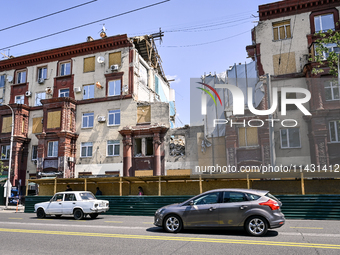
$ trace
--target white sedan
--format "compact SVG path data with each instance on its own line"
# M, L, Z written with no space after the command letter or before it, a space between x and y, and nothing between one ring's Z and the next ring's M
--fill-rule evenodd
M58 219L62 215L73 215L76 220L80 220L89 215L93 220L101 213L105 212L109 210L109 201L105 200L97 200L93 193L86 191L66 191L62 192L56 193L50 201L35 204L34 208L34 212L36 212L38 218L43 218L47 215L55 215Z

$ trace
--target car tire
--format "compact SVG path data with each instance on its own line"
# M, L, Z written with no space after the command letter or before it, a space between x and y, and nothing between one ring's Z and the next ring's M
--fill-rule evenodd
M177 233L181 231L183 227L183 225L182 221L180 217L176 215L167 215L164 221L163 228L166 232L173 233Z
M44 209L40 208L39 208L36 213L37 217L40 218L45 218L46 216L45 211L44 213Z
M267 232L268 228L268 224L266 220L263 217L259 216L250 216L246 221L245 226L244 226L246 231L249 235L256 236L264 236Z
M97 213L93 213L91 214L90 215L91 219L93 219L97 218L99 214Z
M55 215L56 218L61 218L62 215Z
M82 220L84 218L84 214L82 210L78 208L79 209L75 209L73 215L74 215L74 219L77 220Z

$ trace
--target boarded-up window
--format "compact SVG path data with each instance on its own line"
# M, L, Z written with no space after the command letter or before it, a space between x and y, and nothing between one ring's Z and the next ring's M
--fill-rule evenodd
M2 122L2 133L7 133L11 132L12 117L3 117Z
M58 128L60 127L61 111L55 111L51 112L48 112L47 127L48 129L53 128Z
M137 123L147 123L151 122L151 107L149 106L140 106L138 107L137 108Z
M109 56L109 66L114 65L119 65L120 67L121 63L121 52L116 52L114 53L110 53Z
M273 23L273 32L274 40L281 40L289 38L291 38L290 21L291 20L287 20L285 21L277 22Z
M295 52L291 52L289 53L285 53L274 55L273 56L274 75L279 75L292 73L296 73L296 67Z
M239 128L238 138L239 142L239 146L242 147L250 146L254 146L258 145L258 131L256 127L245 127L247 128L241 127L243 128Z
M87 57L89 58L84 58L84 73L87 72L95 71L95 57Z
M33 133L41 133L42 131L43 126L42 121L43 118L41 117L36 117L38 118L33 118L32 134Z

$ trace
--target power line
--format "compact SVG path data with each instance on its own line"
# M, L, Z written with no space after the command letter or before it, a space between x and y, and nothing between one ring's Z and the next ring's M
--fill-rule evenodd
M112 16L102 19L91 22L81 25L71 28L57 32L47 35L37 38L33 39L23 42L9 46L0 49L0 50L4 50L10 48L25 44L42 39L49 37L66 32L73 30L90 25L106 20L114 18L128 14L134 12L151 7L167 2L171 1L169 0L163 0L165 1L158 2L154 4L149 5L135 9L125 12Z
M27 21L14 25L1 29L0 28L0 32L6 30L19 26L32 22L38 20L51 16L67 11L73 9L86 5L90 3L92 3L97 1L99 0L93 0L82 4L71 7L60 11L45 15L31 20Z
M161 45L160 47L179 48L177 47L191 47L204 45L218 42L225 40L230 39L243 34L248 33L249 33L249 30L246 31L241 33L228 37L213 41L203 43L188 45L167 46L163 46Z

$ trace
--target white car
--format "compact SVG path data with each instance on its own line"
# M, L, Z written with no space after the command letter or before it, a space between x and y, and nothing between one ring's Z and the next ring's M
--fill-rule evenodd
M58 219L62 215L73 215L76 220L80 220L89 215L93 220L101 213L105 212L109 210L109 201L105 200L97 200L93 193L86 191L66 191L56 193L50 201L35 204L34 208L34 212L36 213L38 218L43 218L47 215L55 215Z

